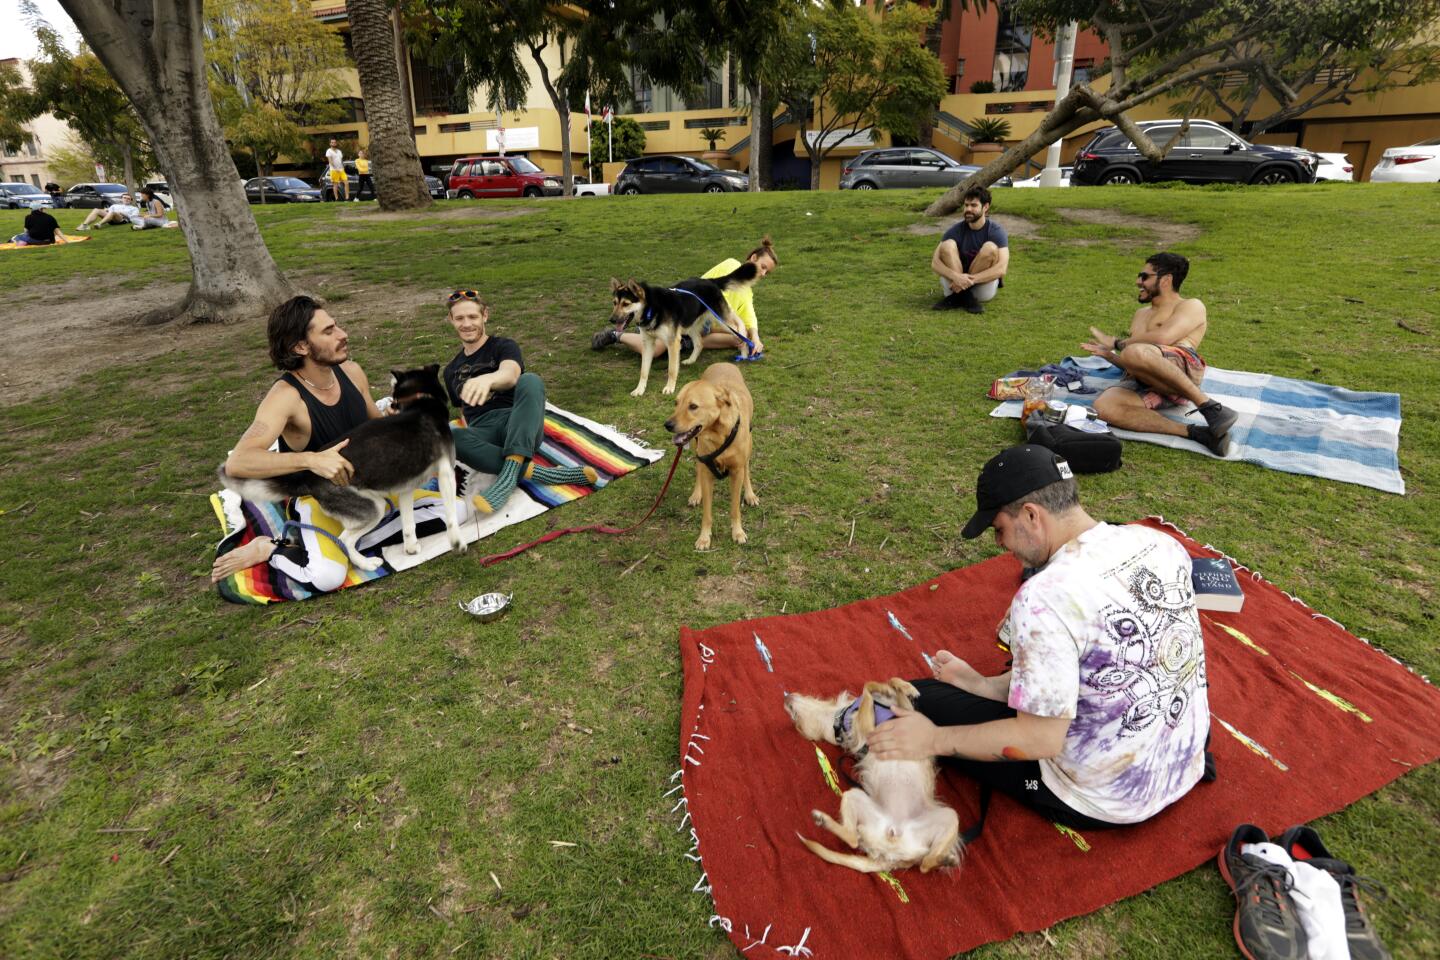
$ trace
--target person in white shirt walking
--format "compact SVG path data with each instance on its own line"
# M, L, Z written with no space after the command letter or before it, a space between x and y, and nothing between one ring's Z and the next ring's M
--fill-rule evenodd
M344 192L343 199L347 201L350 199L348 182L348 178L344 166L343 154L339 147L337 139L333 138L329 140L329 147L325 154L328 165L328 175L332 196L337 200L342 199L341 194L342 187Z

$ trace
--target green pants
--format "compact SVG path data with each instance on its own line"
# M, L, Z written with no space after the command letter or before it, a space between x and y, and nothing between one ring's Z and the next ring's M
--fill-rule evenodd
M464 427L452 429L459 461L474 469L489 474L498 474L506 458L514 454L529 460L538 448L543 437L545 402L543 381L534 373L523 373L513 389L513 407L487 411Z

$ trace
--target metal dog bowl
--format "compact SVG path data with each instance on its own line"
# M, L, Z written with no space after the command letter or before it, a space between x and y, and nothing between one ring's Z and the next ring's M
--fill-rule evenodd
M497 592L492 592L475 597L467 603L459 603L459 608L482 622L492 622L502 617L509 611L513 594L507 595Z

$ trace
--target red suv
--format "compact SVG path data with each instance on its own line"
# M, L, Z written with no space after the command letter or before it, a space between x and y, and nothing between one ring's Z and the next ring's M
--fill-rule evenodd
M447 185L451 195L464 199L483 197L538 197L544 195L560 195L563 191L559 178L548 174L523 156L477 156L457 159L449 175Z

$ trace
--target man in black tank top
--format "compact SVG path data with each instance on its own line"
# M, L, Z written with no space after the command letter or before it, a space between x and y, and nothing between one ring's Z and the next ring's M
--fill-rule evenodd
M381 415L370 396L368 381L358 364L350 360L346 333L314 299L299 295L275 308L266 327L271 359L282 372L261 403L252 422L226 460L225 471L236 478L268 478L306 469L342 485L349 481L352 465L338 452L349 442L337 438L361 423ZM218 558L212 568L212 582L270 559L277 545L266 538L258 538ZM269 450L278 440L279 452Z

